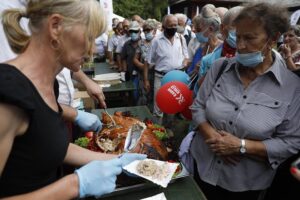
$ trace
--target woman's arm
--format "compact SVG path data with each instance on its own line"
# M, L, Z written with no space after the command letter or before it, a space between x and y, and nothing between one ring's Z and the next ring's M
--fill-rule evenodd
M74 144L70 143L68 148L66 156L64 160L65 163L68 164L75 166L81 166L86 164L94 160L109 160L117 157L119 155L101 153L92 151L89 150L78 146Z
M25 112L19 108L11 105L0 103L0 157L0 176L2 173L4 168L13 143L16 136L23 135L26 131L28 127L29 123L29 119ZM36 191L27 194L15 196L13 197L3 198L9 200L16 200L20 199L24 200L47 199L70 199L78 197L78 179L76 174L66 176L66 177L46 187Z
M19 108L18 107L6 104L0 103L0 114L1 112L0 119L0 178L2 173L13 144L14 140L15 137L24 134L27 129L29 124L28 117L24 111Z
M288 68L289 69L293 71L299 69L299 68L293 61L292 57L291 56L287 56L285 59L286 64Z
M70 174L59 180L45 187L30 193L15 196L2 199L3 200L36 200L45 199L49 200L64 199L73 199L79 196L79 183L78 176L75 174Z
M97 101L104 109L106 107L105 98L104 93L103 95L102 87L95 82L91 79L81 70L80 70L77 72L73 73L73 78L83 84L87 91L90 97Z

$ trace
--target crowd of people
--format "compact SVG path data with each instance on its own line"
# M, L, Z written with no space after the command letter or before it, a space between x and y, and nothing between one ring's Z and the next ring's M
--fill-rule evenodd
M75 109L73 100L74 88L72 79L82 82L91 97L100 103L101 107L106 108L105 98L101 88L80 70L81 65L88 60L95 62L106 62L114 69L125 74L125 81L132 81L136 87L133 98L135 105L147 105L152 112L154 121L161 124L164 115L156 103L155 98L161 86L161 81L165 74L174 70L184 71L195 81L191 85L193 93L191 131L183 141L180 151L185 152L184 156L189 156L189 163L182 157L182 162L190 172L208 200L230 199L271 200L285 193L287 200L298 194L300 171L295 168L290 172L291 163L299 156L300 144L300 80L298 76L300 65L300 25L290 25L287 9L274 4L257 2L229 8L219 7L209 4L203 6L199 14L190 21L184 13L166 14L160 22L154 19L142 19L138 14L122 21L115 18L112 22L112 32L108 32L104 12L96 0L71 0L13 0L0 5L1 19L0 85L0 198L11 196L24 199L46 199L54 196L58 199L70 199L78 197L99 196L113 191L116 185L116 176L121 173L123 166L137 159L144 159L147 155L126 153L119 156L93 152L74 145L68 137L66 124L77 124L82 130L99 132L103 126L97 115ZM61 177L57 170L64 163L76 166L75 172ZM281 36L283 40L282 45L277 45Z

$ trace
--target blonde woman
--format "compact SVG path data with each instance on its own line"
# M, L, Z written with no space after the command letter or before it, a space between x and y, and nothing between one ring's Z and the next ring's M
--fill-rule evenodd
M66 128L62 119L62 110L57 102L58 86L55 80L56 75L66 66L72 71L77 72L85 60L91 56L94 39L104 31L106 26L102 11L97 1L93 0L30 0L25 10L12 9L4 12L2 18L3 26L12 50L20 56L0 65L0 194L0 198L7 197L14 199L72 199L78 197L95 196L97 197L114 190L116 177L122 170L122 166L136 159L143 159L145 155L125 154L119 157L89 151L68 143ZM63 163L79 166L86 165L78 169L74 173L61 178L57 176L57 170ZM28 18L31 36L27 35L20 25L20 18Z

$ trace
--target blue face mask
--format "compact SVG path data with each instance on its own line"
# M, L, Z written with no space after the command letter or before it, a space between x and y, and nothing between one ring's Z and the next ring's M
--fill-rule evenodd
M205 37L203 34L203 32L199 32L195 34L198 41L198 42L203 43L209 42L208 41L208 37Z
M139 39L139 34L137 33L131 33L130 36L132 41L138 41Z
M145 36L146 40L149 41L153 39L154 35L153 36L152 32L148 32Z
M253 68L257 66L259 64L263 62L264 58L262 55L261 51L257 51L257 52L241 54L237 52L236 57L237 62L238 62L244 66L246 67Z
M226 41L229 45L230 46L233 48L236 48L236 31L232 30L230 30L227 39L226 37Z

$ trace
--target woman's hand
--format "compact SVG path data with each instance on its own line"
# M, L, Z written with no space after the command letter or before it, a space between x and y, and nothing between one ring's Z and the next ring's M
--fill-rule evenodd
M227 132L223 131L218 131L221 137L215 137L208 139L205 141L209 146L211 150L219 156L224 156L237 155L239 152L240 147L241 143L240 139L233 135Z
M283 44L281 48L281 52L283 53L283 57L286 59L290 57L291 57L291 49L289 45L287 44Z

